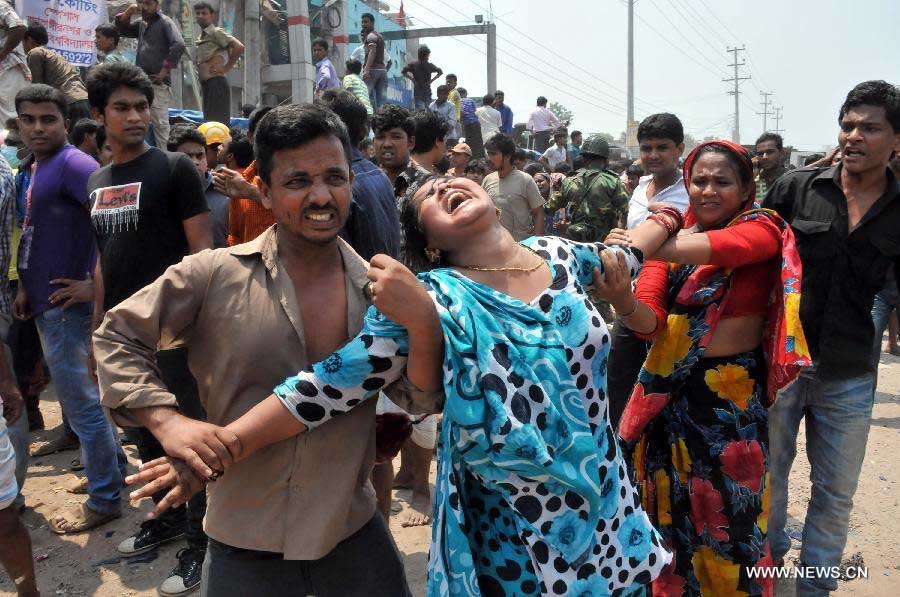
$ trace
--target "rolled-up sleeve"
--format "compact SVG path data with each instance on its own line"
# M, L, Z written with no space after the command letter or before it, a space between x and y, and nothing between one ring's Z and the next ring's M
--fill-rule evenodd
M104 320L93 336L102 404L109 409L115 422L125 426L137 426L137 421L129 414L129 410L157 406L176 406L175 398L162 381L155 357L157 351L171 346L175 340L189 332L201 309L204 294L210 279L214 254L208 250L185 258L181 263L172 266L157 280L107 312Z

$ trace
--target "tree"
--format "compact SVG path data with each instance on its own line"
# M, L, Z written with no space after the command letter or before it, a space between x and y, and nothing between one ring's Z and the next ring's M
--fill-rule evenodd
M574 113L563 105L557 102L548 102L547 108L556 115L561 122L566 123L571 123L574 119Z
M684 137L685 155L692 150L698 145L700 144L691 134L685 133Z
M614 136L608 133L601 132L599 133L592 133L591 136L595 135L606 141L608 143L613 143L615 140Z

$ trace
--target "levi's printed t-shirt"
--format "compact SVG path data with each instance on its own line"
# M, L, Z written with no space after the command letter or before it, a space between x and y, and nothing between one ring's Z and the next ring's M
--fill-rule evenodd
M182 221L209 211L204 192L204 185L193 163L184 154L167 152L151 147L144 154L125 164L110 164L96 171L88 182L91 204L91 219L100 254L104 286L104 309L110 309L156 279L170 266L180 261L190 252Z

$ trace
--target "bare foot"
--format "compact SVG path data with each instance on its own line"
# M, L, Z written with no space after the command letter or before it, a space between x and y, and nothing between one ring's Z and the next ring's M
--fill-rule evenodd
M392 487L394 489L412 489L413 485L413 479L412 475L402 470L395 478Z
M405 508L400 521L402 527L407 527L427 525L431 522L430 514L432 510L431 498L430 493L424 494L418 492L413 494L411 503Z

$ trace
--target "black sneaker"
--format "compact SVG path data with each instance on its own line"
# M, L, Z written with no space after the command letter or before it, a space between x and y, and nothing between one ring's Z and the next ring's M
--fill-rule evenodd
M185 548L178 551L176 555L178 563L171 573L169 577L164 580L159 589L160 594L166 596L176 596L188 594L198 589L201 581L201 573L202 563L205 556L205 552L195 549Z
M172 527L157 520L149 520L141 523L139 532L121 542L117 548L118 552L128 558L154 549L164 543L183 537L185 533L183 527Z

